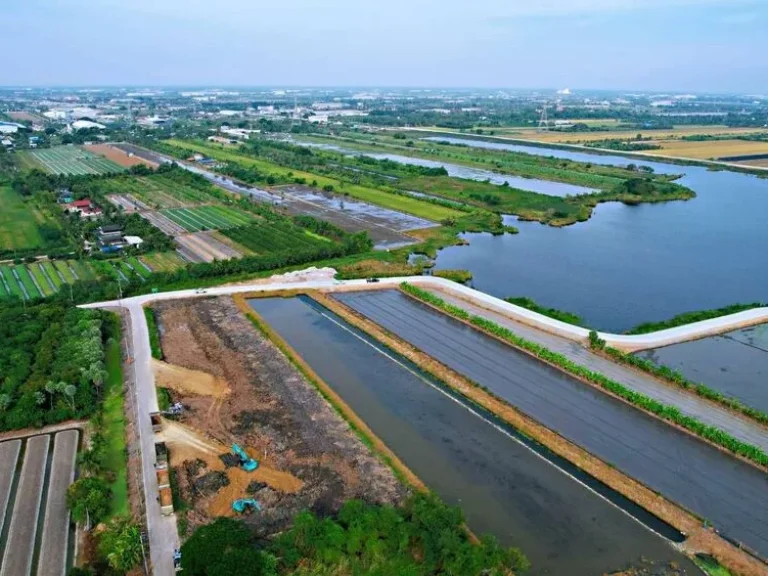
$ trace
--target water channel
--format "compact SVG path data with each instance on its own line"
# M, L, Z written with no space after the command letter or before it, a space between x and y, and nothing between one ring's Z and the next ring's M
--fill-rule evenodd
M527 574L585 576L612 572L649 561L661 567L674 561L692 575L696 569L664 540L604 497L574 479L485 415L473 412L404 359L378 345L326 309L305 298L249 300L250 304L345 401L413 472L448 503L461 506L473 531L493 533L503 545L521 547L534 565ZM654 529L665 533L665 529L649 520ZM632 511L643 519L643 511Z
M602 164L624 165L631 163L651 166L655 171L683 174L678 182L693 189L698 196L690 201L630 206L617 203L599 204L589 221L560 229L507 217L507 223L519 227L519 235L466 234L471 245L444 249L438 255L436 268L461 268L471 270L475 288L500 297L527 296L546 306L577 313L590 327L621 332L642 322L663 320L686 311L716 308L735 303L768 301L768 179L732 171L714 171L698 166L681 166L618 156L452 138L470 146L491 147Z

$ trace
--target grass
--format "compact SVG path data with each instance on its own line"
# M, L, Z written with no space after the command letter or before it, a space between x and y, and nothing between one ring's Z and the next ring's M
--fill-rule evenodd
M9 186L0 186L0 252L35 249L44 246L45 242L39 230L39 226L44 220L42 215Z
M163 412L167 411L171 405L171 397L170 392L168 388L158 386L156 388L156 392L159 410Z
M461 269L442 269L432 271L433 276L447 279L464 285L472 279L472 274L470 271Z
M545 362L556 366L579 379L587 381L624 400L628 403L661 419L679 426L700 437L764 468L768 466L768 455L760 448L737 439L719 428L705 424L695 418L685 415L676 407L667 405L637 392L599 373L588 369L574 362L563 355L552 351L541 345L520 337L508 329L480 316L473 315L462 308L448 303L432 293L407 283L403 283L400 288L406 293L456 318L466 322L493 336L527 352Z
M54 294L53 288L51 287L42 271L40 269L38 263L33 263L26 266L31 275L33 276L41 290L44 297L50 296Z
M124 402L121 342L121 333L119 323L115 320L105 352L105 358L106 370L108 375L104 384L103 423L103 432L106 442L104 461L105 466L114 474L114 479L110 486L112 491L111 510L111 516L127 515L129 511L127 475L126 441L125 422L123 407Z
M62 274L65 280L69 284L76 282L75 278L66 261L57 260L52 263L58 271Z
M146 268L139 260L137 257L133 256L126 259L126 261L134 268L135 273L145 278L151 277L151 271Z
M85 262L78 260L74 260L67 263L72 267L79 277L80 280L92 280L96 278L96 274L89 264Z
M37 289L26 267L22 266L16 266L15 270L19 277L19 278L26 289L30 299L32 299L43 296Z
M160 337L154 312L151 308L145 306L144 312L148 328L152 357L159 360L162 360L164 356L162 350Z
M273 174L282 178L303 178L308 182L316 181L318 187L333 186L335 192L351 196L360 200L434 221L440 221L447 218L461 216L461 212L442 206L421 201L409 196L389 193L381 190L342 182L336 179L297 170L280 166L274 163L226 150L220 147L210 146L198 143L172 139L164 142L171 145L193 152L198 152L222 161L231 162L256 169L267 174Z
M1 265L0 269L10 289L10 295L20 298L23 298L23 293L11 271L11 267L5 265Z
M55 288L58 291L64 283L59 275L55 266L52 261L46 261L41 263L41 265L44 269Z
M756 308L764 307L768 306L766 303L755 302L755 303L737 304L715 309L682 313L670 319L664 321L643 323L629 330L626 334L644 334L701 321L720 317Z
M701 554L697 554L694 558L695 564L708 576L734 576L729 570L722 566L713 558L709 556Z
M540 305L532 299L525 297L512 297L504 299L510 303L538 313L563 322L578 326L585 326L582 319L578 315L568 312L552 308L548 308Z

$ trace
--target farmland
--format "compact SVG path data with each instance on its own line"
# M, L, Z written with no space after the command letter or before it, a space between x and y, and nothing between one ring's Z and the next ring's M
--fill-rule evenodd
M211 202L214 198L210 188L192 186L186 183L177 181L167 175L159 174L139 177L133 176L124 176L108 179L99 183L99 189L103 194L125 196L140 209L154 208L158 209L183 207L192 204Z
M39 211L32 205L30 200L25 200L9 186L0 186L0 253L6 253L18 250L23 251L42 247L45 243L40 231L39 226L44 223L45 219Z
M21 152L28 159L32 160L39 168L51 174L78 175L86 175L115 173L123 171L123 167L103 157L94 154L80 147L68 145L45 149L40 149Z
M312 234L305 230L284 222L256 222L249 225L221 231L223 234L257 254L307 249L312 249L328 245L331 241L326 238Z
M222 206L198 206L200 207L171 209L164 210L159 213L189 232L223 229L246 225L252 220L251 216L245 213Z
M178 149L205 154L222 161L231 162L255 169L266 174L273 174L282 178L303 179L308 182L315 181L320 188L325 187L340 188L340 180L289 168L267 161L202 143L176 140L170 140L165 143ZM461 215L458 211L447 207L424 202L408 196L389 193L375 188L352 184L344 184L342 189L345 194L360 200L430 220L437 221Z
M41 435L22 440L5 440L0 445L0 514L9 520L8 535L3 555L0 576L13 576L34 573L43 576L64 576L71 561L69 550L72 534L69 511L66 505L66 491L74 478L76 453L78 448L79 434L77 430L68 430L49 435ZM22 463L18 468L22 443L25 449ZM47 495L43 500L45 484ZM39 555L35 554L35 548L39 548Z
M155 164L132 154L130 154L116 147L109 144L90 144L83 147L90 152L97 155L102 156L111 161L125 168L130 168L137 165L144 165L150 167L155 167Z

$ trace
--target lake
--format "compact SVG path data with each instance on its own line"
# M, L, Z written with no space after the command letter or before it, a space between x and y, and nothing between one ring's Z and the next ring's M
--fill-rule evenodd
M438 254L436 269L459 268L471 270L475 288L500 297L527 296L546 306L578 313L590 327L621 332L643 322L663 320L686 311L716 308L731 304L768 300L768 179L730 171L713 171L697 166L682 166L610 156L518 145L511 145L515 151L604 164L625 165L629 163L649 165L657 171L685 174L678 182L696 191L697 197L689 201L629 206L617 203L599 204L589 221L560 229L506 217L506 222L521 229L518 235L465 234L471 245L445 248ZM466 140L466 144L498 147L496 143Z

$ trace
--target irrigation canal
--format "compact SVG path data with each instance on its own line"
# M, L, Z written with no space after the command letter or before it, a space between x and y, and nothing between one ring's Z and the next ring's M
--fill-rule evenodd
M489 390L541 423L654 490L711 522L723 533L745 544L768 558L768 499L765 473L731 456L541 362L397 291L338 293L334 297L449 367Z
M675 531L585 475L579 481L564 470L578 474L543 448L523 440L494 421L490 415L474 412L403 358L382 347L315 302L303 297L252 299L249 305L271 325L368 425L407 466L448 503L461 506L473 531L494 534L503 545L519 546L534 564L530 574L591 576L625 568L648 558L659 566L675 561L693 575L697 570L661 536L680 537ZM564 468L559 468L546 458L555 460Z

